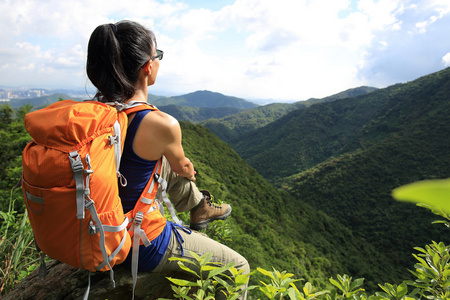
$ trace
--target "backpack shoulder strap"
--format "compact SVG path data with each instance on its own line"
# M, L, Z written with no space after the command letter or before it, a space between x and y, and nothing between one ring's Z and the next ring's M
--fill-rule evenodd
M127 103L111 102L109 102L103 103L113 107L114 107L119 111L125 111L127 115L128 114L129 114L143 110L159 110L156 106L146 103L148 102L140 101L131 101Z
M144 110L151 110L155 111L159 110L156 106L143 102L132 101L128 103L127 102L128 107L124 109L126 113L129 114Z

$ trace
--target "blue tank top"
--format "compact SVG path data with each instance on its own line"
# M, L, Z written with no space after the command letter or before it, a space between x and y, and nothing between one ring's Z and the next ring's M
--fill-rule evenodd
M157 161L148 161L138 156L133 149L133 143L137 129L138 129L143 119L152 110L144 110L136 113L128 128L121 160L120 169L121 174L127 179L127 186L123 188L119 182L119 193L125 213L133 209L148 181L156 165ZM183 256L183 249L182 247L183 239L176 228L180 228L185 231L190 233L190 229L181 227L168 221L162 232L158 237L152 241L150 246L146 247L142 244L139 248L139 256L138 271L150 272L158 266L166 251L173 232L180 244ZM131 250L122 265L131 269L132 259L132 252Z
M127 181L127 186L123 187L119 184L119 193L125 213L133 209L137 200L138 200L148 181L156 165L157 161L151 161L143 159L136 154L133 149L133 143L137 129L138 129L143 119L152 110L144 110L136 113L134 118L128 127L120 166L120 171Z

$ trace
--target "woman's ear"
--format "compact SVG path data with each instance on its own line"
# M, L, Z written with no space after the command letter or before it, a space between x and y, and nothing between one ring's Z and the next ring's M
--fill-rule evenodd
M149 60L144 66L143 68L145 73L145 74L150 75L151 75L152 71L152 60Z

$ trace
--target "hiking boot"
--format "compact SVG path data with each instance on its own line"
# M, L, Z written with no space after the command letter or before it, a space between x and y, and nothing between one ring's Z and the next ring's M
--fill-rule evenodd
M208 223L214 220L225 220L231 213L231 206L227 204L218 205L211 202L212 197L209 191L203 190L201 191L204 196L200 203L190 211L190 228L198 231L204 229L208 226Z

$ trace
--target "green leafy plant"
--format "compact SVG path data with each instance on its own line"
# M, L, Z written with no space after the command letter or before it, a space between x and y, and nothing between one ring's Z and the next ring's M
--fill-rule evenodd
M292 300L303 300L316 299L320 299L322 295L328 294L330 292L328 291L318 291L314 288L310 282L307 282L304 286L302 290L302 292L300 292L294 284L291 284L291 288L288 291L289 298Z
M419 261L415 265L415 271L411 271L417 279L408 283L418 289L421 296L431 299L446 299L450 298L450 268L449 264L450 258L450 247L441 242L437 243L433 240L432 244L425 246L425 248L415 247L414 249L421 253L412 255ZM414 202L418 205L429 209L434 213L446 219L433 222L434 223L442 223L450 228L450 179L445 179L441 180L426 180L417 182L402 186L394 190L392 194L395 199L402 201Z
M415 264L415 271L411 271L417 279L409 284L420 289L420 294L430 299L446 299L450 298L450 268L449 261L450 259L449 248L450 247L441 242L437 243L433 241L432 244L425 246L425 248L416 247L415 249L421 253L412 255L417 259L419 263Z
M345 274L341 276L341 275L337 274L337 279L331 278L329 279L330 283L339 289L342 293L342 297L337 298L337 293L332 293L332 297L328 299L342 299L340 298L348 299L353 298L362 299L356 296L361 296L365 290L361 287L364 281L364 278L359 278L354 280L349 276Z
M229 283L218 276L214 276L215 280L216 280L224 287L226 291L227 299L233 300L238 298L244 291L253 289L255 286L244 287L249 281L249 274L243 274L244 270L238 270L234 267L232 267L228 270L231 272L231 276L222 273L221 275L229 279Z
M224 266L222 263L215 262L211 262L212 253L207 253L201 256L198 255L194 252L189 251L191 255L195 258L195 262L185 258L169 258L173 261L178 261L178 264L182 270L193 275L196 280L189 280L167 277L173 284L172 289L176 298L192 300L190 299L214 299L216 292L220 292L226 294L228 299L236 299L245 291L254 287L244 287L247 283L249 279L249 275L237 270L233 267L234 263L231 263ZM191 292L191 288L197 289ZM226 274L227 272L231 275Z
M399 285L386 283L383 285L379 284L379 287L384 291L382 292L376 292L376 294L379 298L377 299L401 300L399 299L409 300L416 299L415 296L418 293L419 289L415 289L413 292L408 295L408 289L407 284L404 282Z
M449 219L448 217L450 213L450 179L444 179L440 180L425 180L405 185L397 188L393 190L392 195L394 198L400 201L404 201L416 203L421 206L424 206L430 209L435 213Z
M258 272L270 278L270 283L260 282L264 286L259 286L259 290L263 292L269 299L283 299L284 296L289 296L290 299L295 300L317 299L320 296L328 293L328 291L316 291L312 284L308 282L305 284L301 293L295 284L295 282L301 281L303 279L293 279L294 274L285 272L287 271L280 272L275 269L271 272L261 268L257 268Z
M19 282L26 276L32 272L37 267L39 259L33 243L33 233L27 217L27 212L20 214L13 209L15 201L11 201L8 212L0 212L0 218L3 219L0 229L1 238L0 243L0 293L3 294L13 289L14 285Z
M258 288L270 299L274 299L277 297L282 300L283 296L289 293L288 289L292 289L295 287L294 282L300 281L292 278L293 273L287 273L286 271L280 272L274 269L273 272L268 271L261 268L257 268L258 271L271 279L270 285L264 282L260 282L265 286Z

